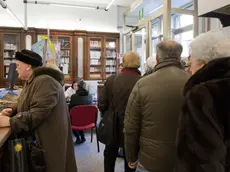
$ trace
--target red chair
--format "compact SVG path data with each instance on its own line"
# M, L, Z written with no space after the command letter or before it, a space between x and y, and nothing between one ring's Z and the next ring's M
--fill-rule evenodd
M97 130L97 123L98 109L96 106L88 105L80 105L82 106L77 106L73 107L70 111L71 120L72 130L86 130L91 129L91 143L93 140L93 130L95 127L96 131L96 135L98 152L100 152L98 137Z

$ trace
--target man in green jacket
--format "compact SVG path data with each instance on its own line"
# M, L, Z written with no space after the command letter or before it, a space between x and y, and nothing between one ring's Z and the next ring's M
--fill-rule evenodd
M127 160L129 163L130 168L137 168L136 172L172 172L173 170L176 158L176 151L175 142L178 125L179 117L183 99L182 94L182 90L188 78L186 73L183 70L180 62L181 58L181 54L183 49L181 45L174 41L165 41L157 44L157 56L156 58L157 64L154 69L153 73L139 80L136 84L129 98L125 114L124 126L125 146L125 152Z

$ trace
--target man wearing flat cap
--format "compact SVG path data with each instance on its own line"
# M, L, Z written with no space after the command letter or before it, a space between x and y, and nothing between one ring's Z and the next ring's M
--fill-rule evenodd
M46 172L77 172L72 136L69 117L62 85L64 78L63 74L57 70L46 67L41 67L43 64L41 56L36 53L29 50L22 50L21 52L17 52L15 57L17 66L16 70L19 74L19 78L26 81L18 101L16 107L4 109L0 118L0 127L11 127L12 133L19 134L30 131L31 129L35 129L38 135L40 141L45 152L45 159L47 164L47 168Z

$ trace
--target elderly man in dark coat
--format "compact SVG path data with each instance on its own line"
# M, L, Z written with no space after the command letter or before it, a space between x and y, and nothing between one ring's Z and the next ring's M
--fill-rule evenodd
M136 84L129 98L125 114L124 126L125 144L125 153L130 167L134 168L137 166L137 172L172 172L176 161L176 147L175 143L178 126L179 117L183 99L182 94L182 90L187 80L187 74L182 69L181 62L180 64L182 50L182 46L178 43L174 41L165 41L157 44L157 54L156 58L157 64L154 69L153 73L139 80Z

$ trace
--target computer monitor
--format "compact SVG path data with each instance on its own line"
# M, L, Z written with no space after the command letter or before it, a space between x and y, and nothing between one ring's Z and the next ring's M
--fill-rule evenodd
M13 90L18 77L18 75L16 69L16 63L11 63L9 67L8 78L8 86L10 87L7 87L11 90Z

